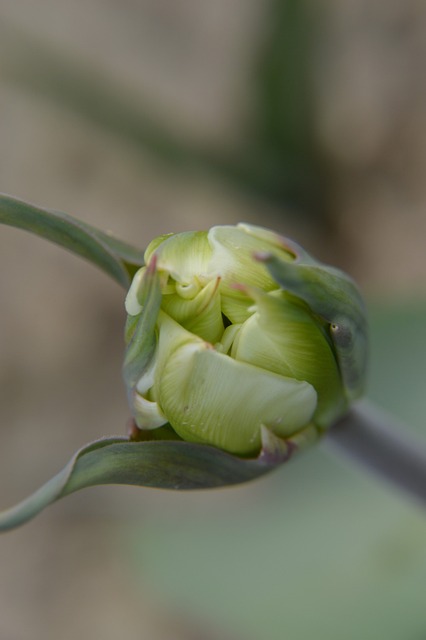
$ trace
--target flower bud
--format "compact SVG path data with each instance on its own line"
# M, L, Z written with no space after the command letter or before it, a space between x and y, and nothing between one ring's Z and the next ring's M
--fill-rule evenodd
M366 327L362 302L352 281L340 271L321 265L295 244L266 229L245 224L234 226L217 226L206 232L187 232L161 237L150 243L145 254L145 264L135 276L126 299L127 320L124 374L133 415L139 430L155 429L167 424L184 440L209 444L238 455L253 456L273 440L303 439L304 434L321 433L347 411L349 402L361 394L365 376L366 348Z

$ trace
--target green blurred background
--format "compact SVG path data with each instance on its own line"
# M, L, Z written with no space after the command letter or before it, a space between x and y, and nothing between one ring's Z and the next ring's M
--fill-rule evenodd
M160 233L245 221L270 226L299 241L317 256L349 271L360 283L368 301L373 333L369 396L424 435L426 352L425 168L426 164L426 7L416 0L337 1L291 0L144 0L55 2L51 0L2 0L0 7L0 190L50 208L63 210L141 246ZM0 638L44 640L98 637L159 640L230 639L421 640L426 637L426 518L414 502L321 447L266 479L235 489L183 494L124 487L98 487L66 499L23 528L0 539ZM0 231L0 504L6 506L23 497L57 471L80 445L99 436L124 433L128 412L120 373L124 316L122 291L95 269L43 241L4 226Z

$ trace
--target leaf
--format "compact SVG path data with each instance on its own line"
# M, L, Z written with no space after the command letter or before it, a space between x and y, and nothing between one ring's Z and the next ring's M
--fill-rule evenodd
M6 195L0 194L0 223L24 229L51 241L90 261L99 267L127 289L135 272L144 263L143 252L112 236L66 214L47 210L16 199Z
M214 447L173 440L147 441L136 442L121 437L101 439L87 445L78 451L63 470L32 495L14 507L0 513L0 532L12 529L31 519L48 505L78 490L96 485L109 484L125 484L168 489L182 490L220 487L242 483L264 475L278 464L290 458L297 447L293 444L280 456L263 454L257 459L243 459L226 453Z
M364 392L368 359L368 332L365 306L357 287L351 278L343 272L335 268L321 264L295 243L287 239L283 239L283 247L294 254L294 261L287 262L272 254L257 254L257 259L265 263L273 279L285 290L297 296L307 303L311 311L329 324L329 334L334 346L348 400L354 400Z

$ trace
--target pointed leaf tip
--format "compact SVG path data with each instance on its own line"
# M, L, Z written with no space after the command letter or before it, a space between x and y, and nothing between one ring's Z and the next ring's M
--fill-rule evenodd
M144 263L142 251L112 236L66 214L52 211L33 205L4 194L0 194L0 223L23 229L51 241L88 260L100 268L127 289L135 272Z

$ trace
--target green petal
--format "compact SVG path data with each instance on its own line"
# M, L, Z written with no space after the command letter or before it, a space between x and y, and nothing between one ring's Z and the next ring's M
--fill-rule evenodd
M227 327L223 333L222 337L219 343L215 345L216 350L221 353L230 355L231 348L242 325L243 324L232 324Z
M271 294L264 294L258 291L249 290L256 303L257 312L243 324L234 341L231 355L238 360L249 363L281 375L309 382L318 392L318 405L315 415L315 421L321 428L326 428L345 411L347 406L338 365L331 346L322 326L313 318L305 304L284 292L275 292Z
M203 340L185 329L164 312L160 311L158 318L158 341L157 362L155 374L155 385L157 385L165 365L172 354L186 344L191 344L202 345L206 343Z
M291 260L291 255L281 248L273 238L279 237L263 228L246 225L239 225L237 226L218 226L211 228L207 235L213 251L211 265L211 271L219 274L222 278L221 287L222 291L229 295L232 291L232 286L236 284L242 284L254 286L266 291L278 288L265 265L255 259L256 254L266 252L273 255L278 254L282 260ZM253 233L258 229L258 234Z
M296 257L290 241L279 234L269 229L246 223L240 223L236 226L248 235L256 239L256 242L265 242L269 245L268 249L263 248L259 250L261 251L265 250L269 251L273 248L278 249L283 260L291 261Z
M158 236L151 241L145 251L144 256L144 260L145 264L148 264L153 254L160 245L166 240L172 236L177 235L173 233L169 233Z
M271 246L247 234L243 229L232 226L217 226L210 229L208 233L208 239L212 248L211 271L221 276L221 289L223 293L233 294L233 285L241 283L258 287L264 290L270 290L277 287L275 282L264 265L255 260L254 254L259 251L271 250Z
M163 296L162 305L163 310L186 329L207 341L213 344L220 340L224 330L221 306L221 299L219 291L219 278L209 282L192 300L184 299L177 293Z
M252 314L250 310L253 304L251 299L244 293L235 289L227 288L225 285L220 287L221 297L221 305L223 314L227 317L232 324L237 324L245 322Z
M207 232L185 232L170 236L158 245L155 251L157 258L157 265L159 270L169 273L174 280L181 285L190 287L192 292L194 281L198 281L198 286L191 297L194 297L202 287L211 279L208 275L208 267L211 257L211 250L207 238ZM151 251L147 250L146 256L152 257Z
M243 323L250 315L249 309L252 303L245 292L238 289L238 285L254 286L265 291L270 291L279 287L264 264L255 259L258 253L277 254L282 260L287 261L292 260L292 255L283 248L283 240L276 234L266 229L252 225L240 224L236 226L216 226L209 231L208 238L213 251L210 270L220 275L221 279L220 289L222 297L222 310L225 316L233 323Z
M260 430L262 423L279 436L292 435L310 422L316 406L317 394L311 385L284 377L235 360L217 352L204 342L194 340L183 344L163 361L157 384L158 399L162 410L177 433L186 440L211 444L230 452L242 455L249 455L259 450L261 445Z

